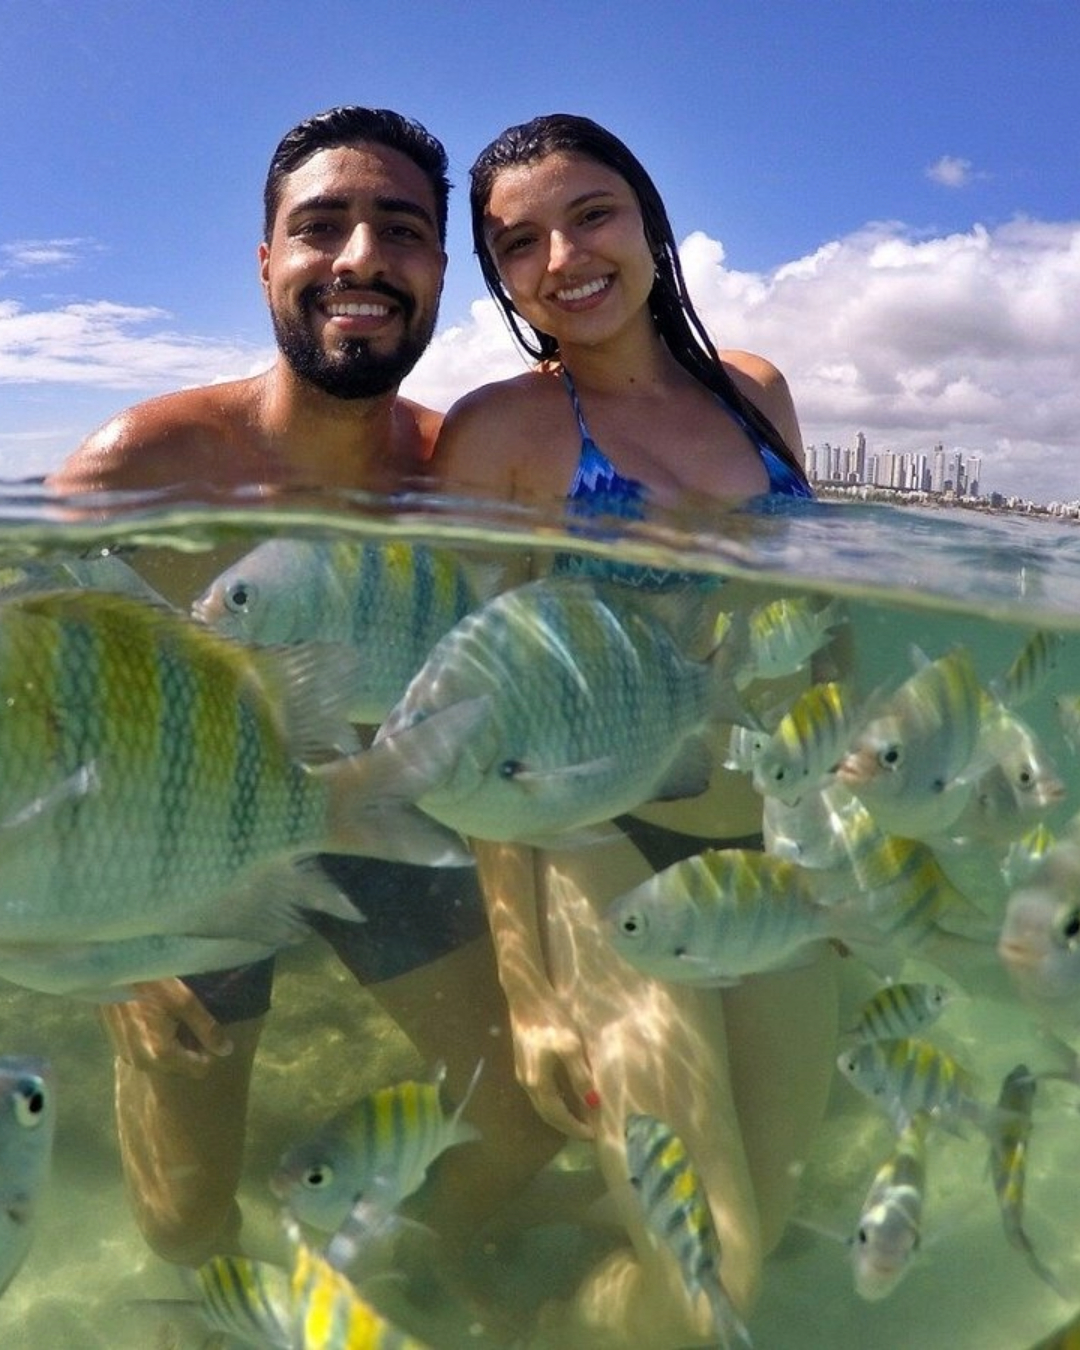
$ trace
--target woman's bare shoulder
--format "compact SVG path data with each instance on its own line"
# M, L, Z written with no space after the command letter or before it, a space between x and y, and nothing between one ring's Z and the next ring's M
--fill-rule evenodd
M738 350L720 351L721 359L733 381L738 387L774 425L797 457L802 456L802 441L797 416L789 386L783 374L771 361L757 354Z
M446 415L436 448L433 468L446 482L506 498L515 496L516 471L558 425L560 414L565 417L565 398L553 380L536 372L527 372L522 375L480 386L457 400Z

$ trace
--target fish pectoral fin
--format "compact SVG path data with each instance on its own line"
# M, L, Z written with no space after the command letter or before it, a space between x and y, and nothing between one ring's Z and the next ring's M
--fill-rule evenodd
M588 779L610 774L617 761L614 756L604 756L596 759L542 769L532 769L526 766L515 766L511 776L513 782L528 787L533 784L544 785L577 779Z
M46 792L0 821L0 830L17 830L38 822L44 817L64 804L86 798L99 790L101 786L95 760L81 766Z
M473 867L476 861L462 836L407 801L353 802L346 798L342 808L331 821L332 827L324 851L434 867Z

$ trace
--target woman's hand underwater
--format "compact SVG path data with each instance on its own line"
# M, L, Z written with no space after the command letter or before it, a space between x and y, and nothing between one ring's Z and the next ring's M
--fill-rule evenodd
M537 1112L547 1124L573 1138L591 1140L596 1132L583 1114L596 1108L599 1102L582 1036L553 988L548 986L548 997L538 996L539 991L533 990L527 1006L510 1007L510 1016L517 1078L529 1096Z
M116 1054L136 1069L200 1078L206 1074L212 1059L227 1056L233 1048L225 1028L213 1018L193 992L176 977L136 985L137 996L127 1001L102 1005L99 1009L102 1021Z

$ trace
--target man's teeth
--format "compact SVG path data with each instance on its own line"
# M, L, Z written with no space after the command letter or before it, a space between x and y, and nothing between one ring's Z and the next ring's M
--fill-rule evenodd
M609 283L607 278L601 278L577 287L557 291L557 298L561 301L575 301L587 298L607 288Z
M384 317L390 313L389 306L384 304L352 302L328 304L327 309L328 314L333 317L343 316L350 317Z

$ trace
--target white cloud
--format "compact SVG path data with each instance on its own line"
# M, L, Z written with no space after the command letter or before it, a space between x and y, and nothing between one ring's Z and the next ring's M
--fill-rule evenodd
M975 176L971 161L964 158L944 155L926 169L926 177L938 184L947 188L958 189L967 186Z
M254 349L168 331L164 325L171 316L156 308L128 306L106 301L67 304L50 310L31 310L12 300L0 300L0 383L50 383L120 390L147 391L164 387L209 382L226 372L244 373L256 359Z
M84 261L87 253L100 251L100 245L90 239L74 237L42 240L27 239L11 241L0 245L0 276L10 273L23 273L67 270Z

